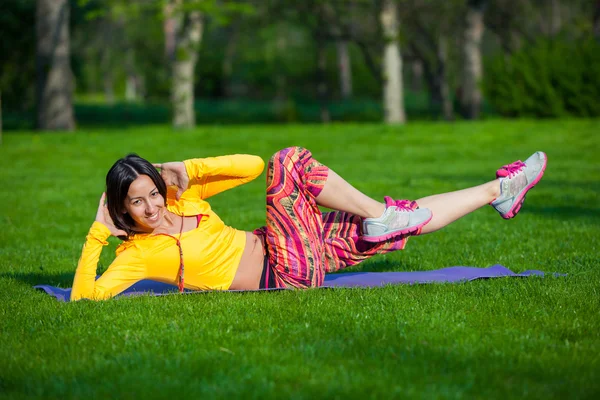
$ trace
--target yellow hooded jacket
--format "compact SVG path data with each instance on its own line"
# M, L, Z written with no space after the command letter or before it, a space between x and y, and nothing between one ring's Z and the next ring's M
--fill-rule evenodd
M211 196L253 180L262 173L265 164L260 157L249 155L232 155L218 157L194 159L184 161L190 181L188 188L178 201L175 196L177 188L168 187L166 203L168 210L178 215L185 216L201 215L197 228L182 234L180 240L185 262L185 288L196 290L227 290L234 279L246 242L245 232L226 226L205 200ZM115 296L140 280L149 279L176 285L179 266L179 250L174 236L149 234L136 234L117 248L117 256L102 276L96 281L96 272L99 256L111 233L106 226L96 221L89 230L76 271L70 300L86 298L96 300L106 299Z

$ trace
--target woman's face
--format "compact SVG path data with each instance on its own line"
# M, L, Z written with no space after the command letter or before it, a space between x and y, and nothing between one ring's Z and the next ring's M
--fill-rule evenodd
M146 175L140 175L130 185L127 196L125 200L125 209L136 223L137 230L144 232L152 232L162 224L166 211L164 198L159 192L156 186L150 177Z

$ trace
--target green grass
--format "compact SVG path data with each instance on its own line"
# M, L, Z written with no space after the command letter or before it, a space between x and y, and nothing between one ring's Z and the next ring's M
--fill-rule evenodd
M73 134L5 133L0 155L0 398L83 398L88 396L138 398L176 397L333 398L597 398L600 393L600 207L599 120L574 121L491 121L479 123L416 123L400 128L371 125L203 127L185 134L160 126L114 130L86 130ZM488 266L499 262L517 272L529 269L567 273L566 277L486 280L460 284L394 286L378 289L307 290L270 293L212 293L182 296L125 298L99 302L61 303L31 287L41 283L70 287L83 239L93 219L106 172L115 159L132 150L155 162L242 152L268 157L277 149L292 145L304 146L363 191L378 199L385 195L410 198L477 185L492 177L497 167L541 149L546 151L550 160L544 180L530 193L518 218L504 222L489 206L434 234L411 239L404 251L371 259L352 270L427 270L454 265ZM249 231L264 222L264 175L253 182L215 197L210 203L226 223ZM100 272L109 264L116 244L113 240L101 257Z

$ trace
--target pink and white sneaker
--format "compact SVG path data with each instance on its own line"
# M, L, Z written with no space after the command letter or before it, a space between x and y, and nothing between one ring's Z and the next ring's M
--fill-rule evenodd
M382 216L375 218L364 218L362 224L363 235L362 239L369 242L380 242L399 235L414 234L420 233L422 227L428 223L432 218L432 213L430 209L426 208L418 208L417 203L413 201L405 200L394 200L386 195L385 200L386 208Z
M490 204L498 211L503 218L508 219L513 218L520 210L525 199L527 192L535 186L543 176L547 163L547 157L544 152L538 151L528 158L525 162L517 161L511 164L503 166L496 173L496 178L500 178L501 195Z

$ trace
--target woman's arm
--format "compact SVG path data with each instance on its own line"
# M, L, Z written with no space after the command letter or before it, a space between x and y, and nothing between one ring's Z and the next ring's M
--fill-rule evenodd
M98 280L95 279L98 260L102 249L103 244L98 241L96 237L90 238L96 228L93 225L78 264L71 294L71 301L83 299L102 300L110 298L115 296L139 281L146 277L145 269L142 263L134 255L131 250L122 252L113 262Z
M264 168L264 161L258 156L238 154L234 155L186 160L180 163L153 164L161 170L161 175L168 186L174 185L179 187L177 198L189 187L194 190L200 198L205 199L221 192L251 181L260 175Z
M251 181L260 175L264 168L264 162L260 157L251 155L238 155L225 156L208 158L194 159L184 161L188 175L191 179L191 184L199 184L199 193L201 198L205 199L224 191Z
M87 236L77 268L71 294L71 300L78 300L84 298L98 300L111 297L119 293L136 282L144 278L145 269L131 251L121 253L104 274L96 281L97 266L103 246L108 244L106 240L112 235L117 236L122 236L127 234L114 226L105 205L105 194L101 198L96 218Z

